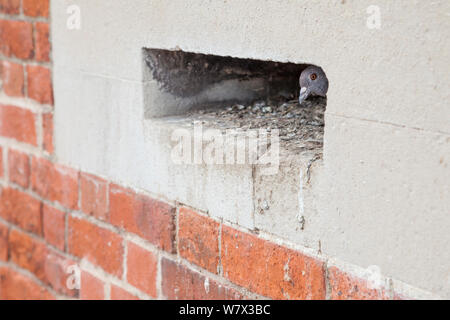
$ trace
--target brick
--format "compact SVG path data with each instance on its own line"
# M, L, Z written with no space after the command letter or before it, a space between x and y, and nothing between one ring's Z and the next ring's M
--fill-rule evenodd
M109 273L116 276L122 276L122 271L123 249L121 237L113 232L95 225L87 221L73 217L69 217L68 228L68 251L74 255L81 258L85 258L92 263L99 266Z
M23 10L25 15L33 17L48 17L49 15L49 0L22 0L23 2Z
M99 279L87 272L83 271L81 273L81 277L80 298L83 300L105 300L104 289L104 283Z
M6 61L2 61L0 66L0 70L2 85L3 90L5 94L9 96L20 97L24 97L24 69L22 65L17 63Z
M176 300L231 300L243 299L243 297L240 293L233 289L220 284L215 281L210 279L175 262L165 258L163 258L161 262L162 284L162 293L167 299Z
M24 153L14 150L10 149L8 153L9 178L11 182L15 183L24 188L28 188L29 184L30 174L30 160L28 155Z
M46 277L45 272L45 262L47 255L47 249L44 243L18 230L11 230L9 234L9 239L10 259L17 265L33 273L41 280L45 280Z
M0 0L0 13L11 14L12 14L16 15L20 13L20 1L22 0Z
M53 104L53 93L51 73L50 69L41 66L33 65L29 65L26 67L27 73L28 97L42 104Z
M65 213L57 209L44 204L43 207L43 231L45 239L48 243L54 246L63 252L65 248Z
M220 224L209 218L201 216L188 208L182 207L179 214L179 231L178 235L179 243L179 252L180 256L185 258L190 261L211 272L218 273L219 259L219 234Z
M35 60L43 62L50 62L50 50L49 31L49 24L42 22L37 22L35 25Z
M102 179L88 174L82 173L80 174L81 206L81 210L87 214L91 215L101 220L108 221L108 205L107 201L108 189L108 183Z
M9 228L5 225L1 223L0 224L0 261L7 261L8 259L8 240Z
M73 169L53 163L43 158L32 157L31 166L31 189L44 198L53 201L57 201L62 205L70 209L78 209L78 172Z
M111 184L109 192L109 202L110 222L115 225L125 229L131 232L137 233L139 229L133 217L138 214L138 211L142 211L142 204L138 201L137 196L133 191L119 187L119 186Z
M258 238L253 235L241 232L229 227L223 226L222 234L221 255L224 276L233 282L248 289L253 292L275 299L325 299L325 286L324 263L318 260L295 251Z
M53 140L53 114L49 113L47 113L42 115L43 127L43 146L44 150L50 153L53 153L54 149Z
M130 242L128 243L127 264L127 282L146 293L152 297L156 297L157 294L156 289L157 265L157 257L152 253Z
M0 105L0 135L5 137L14 139L18 141L37 146L37 137L35 123L35 116L31 111L14 106Z
M111 285L111 289L110 298L112 300L138 300L138 297L121 288L114 285Z
M44 267L45 275L45 283L49 285L57 292L65 295L71 297L79 297L79 288L77 288L77 283L80 279L71 279L71 277L79 277L80 275L73 272L70 267L75 266L73 267L78 268L77 264L72 260L61 255L51 250L48 254L46 258Z
M3 177L4 172L3 165L3 150L0 145L0 177Z
M30 59L34 56L33 39L33 28L31 23L23 21L7 20L0 20L0 54L10 57L12 56L21 59Z
M175 238L175 208L166 203L141 195L136 195L133 191L111 184L109 194L109 202L110 222L114 225L141 236L165 251L174 252L175 250L174 242Z
M334 267L328 267L328 278L331 291L330 298L333 300L385 300L389 299L387 292L383 288L375 289L369 288L368 282L366 280L355 277Z
M55 297L46 289L42 287L32 279L19 273L9 269L5 267L0 267L0 300L46 300L55 299Z
M42 205L40 201L25 193L11 188L4 188L0 198L0 216L4 219L14 224L27 231L40 235L42 234L42 218L41 220Z

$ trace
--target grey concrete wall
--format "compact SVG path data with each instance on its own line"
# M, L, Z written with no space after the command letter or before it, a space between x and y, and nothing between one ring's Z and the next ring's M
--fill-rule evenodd
M54 68L56 154L60 162L208 211L212 215L250 229L254 228L363 268L373 265L379 266L384 275L444 297L450 297L450 182L450 114L449 110L450 56L450 1L399 0L359 1L247 0L210 1L156 0L111 1L89 0L61 0L52 2L52 37ZM283 166L277 176L258 178L250 165L232 167L175 165L170 158L172 124L145 119L144 112L141 51L143 47L172 49L258 59L322 65L330 81L325 132L324 159L312 165L309 183L305 175L308 164L300 160L294 165ZM81 30L67 29L67 6L77 4L81 10ZM366 24L368 6L376 4L381 9L381 29L369 29ZM265 215L255 214L261 199L271 192L269 211ZM304 225L299 226L299 212L305 219Z

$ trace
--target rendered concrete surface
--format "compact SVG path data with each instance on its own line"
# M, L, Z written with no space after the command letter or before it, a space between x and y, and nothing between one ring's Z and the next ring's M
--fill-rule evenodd
M450 133L447 103L450 94L447 85L449 81L448 64L450 53L448 13L450 9L450 2L444 0L429 2L417 0L376 1L380 9L381 29L369 29L366 24L369 15L366 10L374 1L323 1L313 4L308 1L290 0L209 1L159 0L110 1L90 0L61 0L52 5L52 15L55 67L66 67L120 79L142 80L142 47L171 49L266 60L314 63L323 67L330 81L329 97L336 103L331 105L330 112L356 117L388 122L435 131ZM67 30L67 7L73 3L79 6L81 14L81 30Z
M323 187L319 211L325 213L322 217L322 224L312 228L324 228L322 237L322 251L326 254L332 256L338 255L346 261L353 261L362 266L377 265L384 274L413 283L420 287L449 296L450 292L448 277L450 269L449 233L450 227L449 213L450 177L449 163L450 149L450 136L413 129L392 126L329 115L326 119L327 129L325 133L328 144L324 156L325 165Z
M214 216L250 229L255 228L310 248L321 250L323 254L365 267L376 264L386 275L445 297L450 298L450 195L450 113L448 107L450 74L449 1L390 0L371 1L343 0L314 2L299 0L213 0L209 1L157 0L111 1L89 0L53 0L51 9L55 108L55 145L58 161L205 211ZM303 176L306 164L282 168L277 176L260 177L250 165L227 167L175 165L170 157L173 125L166 125L145 118L142 52L143 47L169 49L254 59L316 64L323 68L330 82L325 130L324 159L313 165L309 181ZM81 30L69 30L66 26L69 6L74 4L81 9ZM381 29L367 28L367 8L374 3L380 8ZM272 189L272 201L265 215L256 211L269 196ZM301 229L297 219L301 211L306 219Z

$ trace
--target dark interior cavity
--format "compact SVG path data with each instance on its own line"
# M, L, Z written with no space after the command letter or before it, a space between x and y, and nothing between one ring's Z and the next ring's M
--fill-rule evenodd
M145 64L144 81L156 82L159 92L158 103L164 102L166 110L162 110L160 106L156 108L159 112L152 112L151 102L155 102L155 93L145 95L148 101L146 116L153 117L182 114L192 110L216 107L227 106L232 103L248 104L258 101L264 101L277 103L292 100L298 98L299 90L298 78L300 74L308 65L289 63L236 58L179 51L174 51L158 49L143 49L144 60Z

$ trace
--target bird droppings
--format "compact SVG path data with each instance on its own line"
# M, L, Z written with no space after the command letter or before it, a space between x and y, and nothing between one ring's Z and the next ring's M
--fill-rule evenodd
M202 109L190 112L183 118L192 125L201 123L206 128L211 128L223 130L236 129L244 131L258 129L263 129L269 133L276 129L279 130L280 146L280 155L286 157L302 154L313 161L322 158L324 126L324 114L326 107L326 98L318 97L314 97L305 101L300 105L297 100L276 103L272 102L260 101L250 104L235 104L222 108L206 109Z
M144 49L143 54L146 65L145 79L157 85L160 99L170 101L171 105L166 105L164 110L152 113L152 93L144 96L149 98L146 118L158 118L179 128L196 131L198 124L205 130L211 129L223 135L214 142L214 147L220 145L226 151L225 162L219 151L214 150L214 160L216 164L244 163L242 159L247 158L248 163L261 165L264 155L268 155L265 169L277 170L278 164L311 164L322 157L324 125L324 114L326 106L326 90L329 86L319 86L321 74L327 79L321 67L310 65L219 56L188 52L157 49ZM236 162L229 162L227 156L234 142L238 151L246 149L245 155L241 158L236 154ZM299 77L302 73L307 79L303 83L304 96L299 104ZM202 143L208 156L212 155L211 148L207 149L209 141L205 139ZM193 156L189 154L184 159L187 163ZM271 150L277 150L273 156ZM258 146L255 152L255 141ZM279 144L280 148L272 148ZM313 73L303 73L309 70Z

